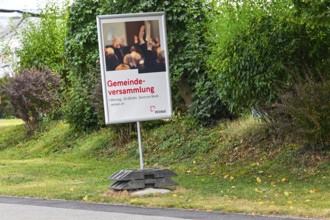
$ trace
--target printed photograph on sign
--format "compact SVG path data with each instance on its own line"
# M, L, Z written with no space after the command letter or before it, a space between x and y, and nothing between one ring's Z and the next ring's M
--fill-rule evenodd
M99 45L99 49L103 95L105 115L105 123L109 124L152 120L168 118L172 116L172 109L167 49L165 21L165 14L161 12L154 13L125 14L121 15L105 15L97 17Z
M160 72L166 71L165 56L164 50L160 42L159 20L149 20L147 21L119 22L120 23L107 23L103 24L103 38L105 42L104 53L107 71L127 70L132 69L137 69L139 74L143 73Z

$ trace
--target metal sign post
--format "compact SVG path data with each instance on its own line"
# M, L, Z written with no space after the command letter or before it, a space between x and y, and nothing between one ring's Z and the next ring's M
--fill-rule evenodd
M138 139L139 147L140 163L140 168L142 171L144 167L143 158L142 142L141 138L140 123L141 122L137 121L137 125Z

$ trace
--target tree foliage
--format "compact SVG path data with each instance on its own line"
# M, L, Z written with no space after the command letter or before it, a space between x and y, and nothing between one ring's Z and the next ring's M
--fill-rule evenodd
M228 1L220 5L215 23L210 23L210 38L214 41L214 46L210 47L209 65L211 69L210 76L217 82L217 86L220 96L230 107L231 111L238 112L259 105L276 101L279 95L297 81L307 76L319 80L328 75L330 36L329 26L323 25L310 25L310 21L297 17L297 12L302 15L304 8L297 9L291 1L254 1ZM306 1L311 5L313 1ZM322 77L318 74L322 72Z
M24 19L28 21L24 25L22 31L19 32L20 44L22 45L17 50L17 54L20 58L19 63L19 70L38 68L39 69L48 68L61 74L64 70L64 42L66 35L66 6L61 8L57 3L49 2L44 9L41 10L40 17L31 19ZM63 79L64 75L62 75Z
M303 21L310 24L318 26L322 26L329 25L330 23L330 1L326 0L319 1L309 0L293 0L294 5L296 9L296 15Z

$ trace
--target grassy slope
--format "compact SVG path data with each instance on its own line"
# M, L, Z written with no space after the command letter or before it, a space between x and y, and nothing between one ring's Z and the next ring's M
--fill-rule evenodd
M1 126L6 121L0 120L0 194L6 195L31 196L46 198L56 198L97 202L123 203L137 205L215 210L256 214L291 215L309 217L330 218L330 200L329 153L308 152L304 154L299 146L291 144L284 145L269 136L255 119L248 118L232 122L224 122L212 128L196 128L183 119L170 122L152 129L142 128L146 167L168 167L179 174L175 179L179 184L170 194L138 197L132 197L126 192L116 193L106 189L110 183L106 179L117 170L131 168L138 168L138 155L136 139L124 146L116 145L110 128L89 134L76 134L71 132L67 124L61 122L53 123L37 134L27 139L23 125L11 126Z

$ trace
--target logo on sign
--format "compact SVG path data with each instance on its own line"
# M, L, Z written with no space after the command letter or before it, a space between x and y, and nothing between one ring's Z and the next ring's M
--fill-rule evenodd
M166 113L166 110L156 110L156 107L154 106L150 106L150 112L155 112L155 114L159 114Z

